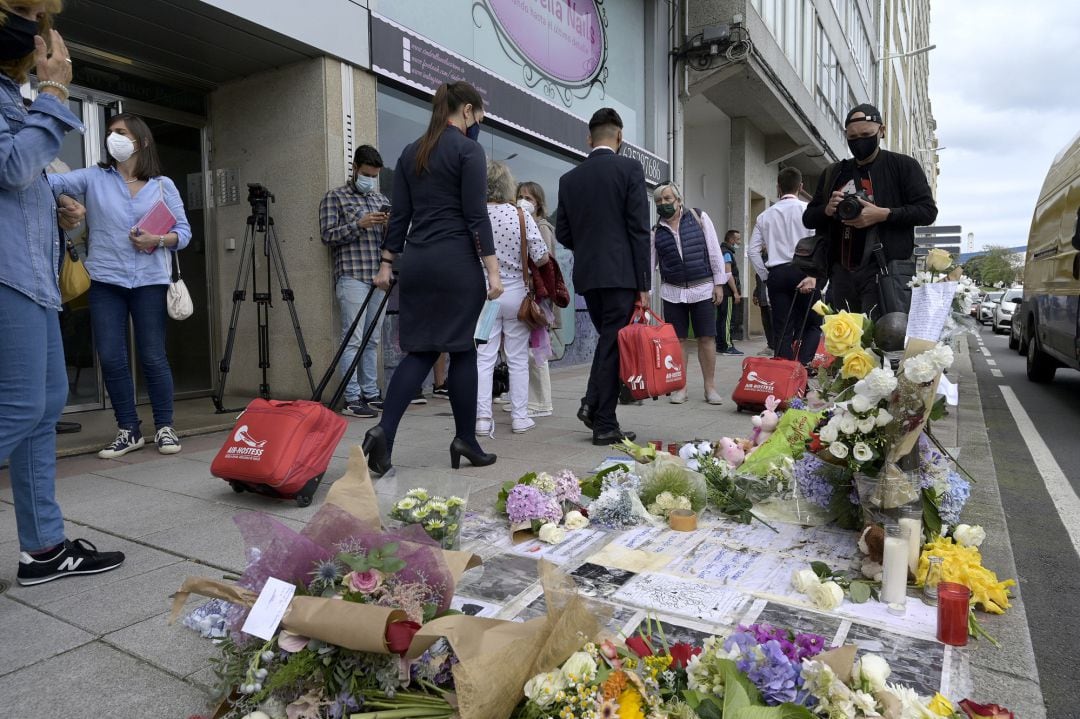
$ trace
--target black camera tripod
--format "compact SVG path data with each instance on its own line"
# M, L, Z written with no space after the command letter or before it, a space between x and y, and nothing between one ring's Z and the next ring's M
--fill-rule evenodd
M232 296L233 305L224 354L219 364L219 376L213 400L217 413L233 412L243 408L225 408L223 404L226 381L234 348L237 324L241 307L246 298L249 276L252 288L252 297L256 305L259 366L263 375L258 392L263 399L271 398L267 372L270 366L269 339L269 312L272 307L272 283L271 266L275 272L283 301L287 303L303 366L313 393L316 387L311 372L312 360L307 351L294 302L295 296L289 282L279 242L268 206L276 197L260 184L250 182L248 199L252 212L247 218L245 236L241 251L241 259ZM261 233L266 267L266 289L260 293L255 258L256 237Z

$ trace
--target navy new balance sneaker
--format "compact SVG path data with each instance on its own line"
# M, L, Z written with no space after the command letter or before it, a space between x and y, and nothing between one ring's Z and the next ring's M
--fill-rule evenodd
M67 540L48 558L35 558L27 552L21 552L17 576L17 580L20 585L27 586L44 583L68 576L102 573L118 568L125 561L125 555L121 552L99 552L93 544L86 540L80 538L73 541Z

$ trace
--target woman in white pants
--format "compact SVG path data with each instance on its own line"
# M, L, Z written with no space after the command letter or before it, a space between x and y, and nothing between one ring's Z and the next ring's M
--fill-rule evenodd
M555 261L555 246L554 229L547 218L547 209L545 195L542 187L537 182L527 181L519 184L517 188L517 205L534 218L545 243L550 258ZM529 352L529 388L528 411L529 417L541 417L553 415L553 408L551 393L549 363L545 360L538 362L534 352ZM552 303L551 298L540 300L541 306L551 311L554 318L548 330L557 330L560 326L561 310Z
M523 433L534 427L535 423L527 414L529 376L528 361L530 329L517 319L519 307L526 294L521 236L523 222L528 256L538 265L544 265L550 258L535 219L515 206L516 184L506 165L500 162L488 162L488 212L495 240L495 247L504 291L497 301L500 309L487 343L479 345L477 354L478 384L476 434L494 437L494 424L492 410L492 375L499 356L500 347L504 350L509 371L512 429L514 433Z

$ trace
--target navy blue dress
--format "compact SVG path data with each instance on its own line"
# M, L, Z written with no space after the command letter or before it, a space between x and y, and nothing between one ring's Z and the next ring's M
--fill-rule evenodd
M480 144L467 138L456 127L448 126L429 155L427 170L419 176L416 171L416 156L419 140L407 146L399 158L394 176L393 209L383 248L399 255L394 265L398 272L400 325L399 342L402 350L408 352L460 352L474 349L473 333L486 296L485 274L480 257L495 254L492 231L486 207L487 175L485 155Z

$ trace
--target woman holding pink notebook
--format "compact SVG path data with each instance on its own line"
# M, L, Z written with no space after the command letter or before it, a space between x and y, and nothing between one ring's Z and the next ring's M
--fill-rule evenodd
M99 165L62 174L50 174L48 179L57 198L66 194L85 203L89 237L86 268L92 280L89 295L93 339L118 425L117 438L97 455L105 459L116 458L145 445L135 404L134 386L126 342L129 317L133 326L136 351L145 377L153 411L156 432L154 440L161 454L175 454L182 448L173 426L173 379L166 354L165 333L167 318L166 294L172 273L173 253L187 246L192 236L180 196L173 181L162 175L153 136L142 118L125 112L110 119L106 141L108 158Z

